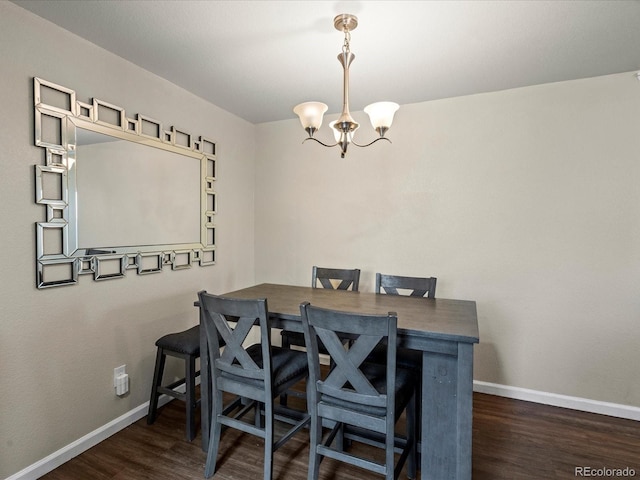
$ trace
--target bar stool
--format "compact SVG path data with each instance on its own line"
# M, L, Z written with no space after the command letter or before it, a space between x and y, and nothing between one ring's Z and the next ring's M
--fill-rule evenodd
M165 394L186 403L186 441L192 441L196 435L196 409L201 400L196 398L195 386L196 378L201 372L196 370L195 363L200 354L200 327L197 325L185 331L165 335L156 341L157 351L155 368L147 421L149 425L154 423L157 413L157 405L160 394ZM164 368L167 355L183 359L185 363L185 377L166 386L162 386ZM185 394L173 389L185 384Z

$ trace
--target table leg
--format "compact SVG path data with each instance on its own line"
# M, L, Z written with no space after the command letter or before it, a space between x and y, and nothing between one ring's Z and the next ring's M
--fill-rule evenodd
M457 345L457 355L423 351L422 390L421 479L426 480L471 480L472 452L472 431L473 345L461 343Z

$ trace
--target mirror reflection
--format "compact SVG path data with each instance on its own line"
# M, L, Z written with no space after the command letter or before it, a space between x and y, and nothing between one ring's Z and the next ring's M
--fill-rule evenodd
M132 142L108 135L76 127L76 181L79 248L107 250L112 247L121 247L135 245L164 245L200 242L200 160L173 152Z

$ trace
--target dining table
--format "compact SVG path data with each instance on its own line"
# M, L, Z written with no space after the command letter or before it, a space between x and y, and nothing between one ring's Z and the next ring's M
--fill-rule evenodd
M226 293L220 296L244 299L266 299L272 328L298 332L302 332L300 304L306 301L315 306L337 310L369 314L386 314L394 311L397 315L397 329L398 347L422 352L421 385L420 478L426 480L471 480L472 474L473 346L480 341L475 301L437 298L429 298L327 289L290 285L264 283ZM211 419L211 382L208 350L203 328L201 328L201 390L202 446L206 451L209 440L209 427Z

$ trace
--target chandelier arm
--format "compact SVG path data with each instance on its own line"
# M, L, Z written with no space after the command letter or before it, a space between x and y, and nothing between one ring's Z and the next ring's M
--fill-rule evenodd
M392 143L390 139L386 137L380 137L367 144L363 145L361 145L355 142L356 141L351 141L352 144L358 147L367 147L381 140L385 140L389 142L390 143Z
M309 140L312 140L326 147L334 147L340 144L337 142L331 145L326 144L323 142L313 137L308 137L304 139L302 143L304 143Z

